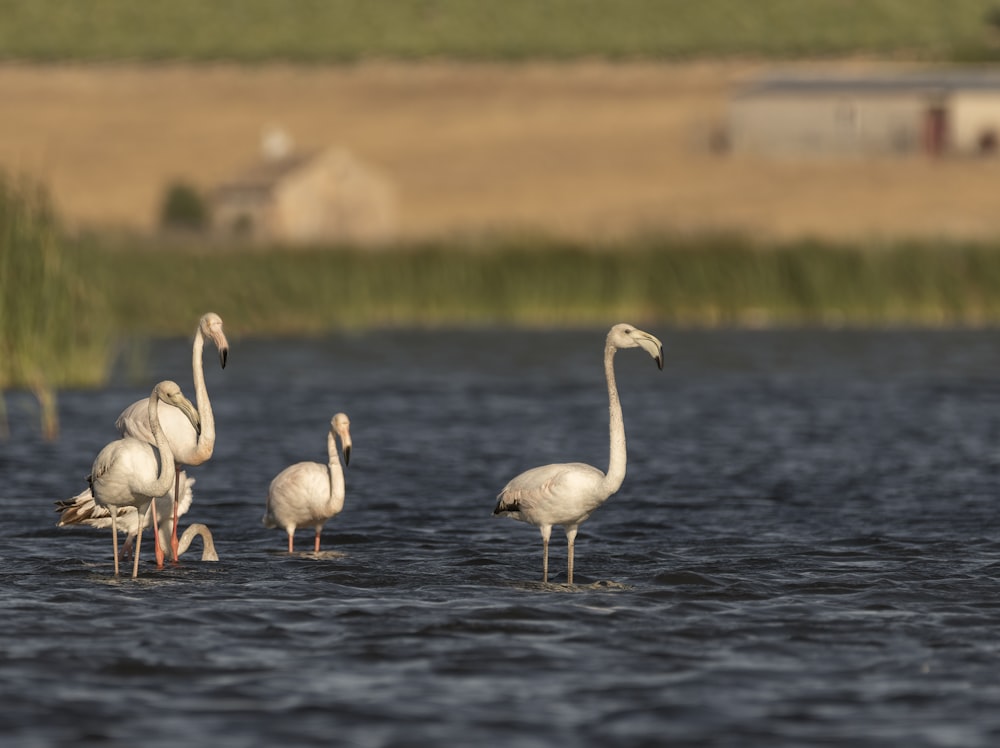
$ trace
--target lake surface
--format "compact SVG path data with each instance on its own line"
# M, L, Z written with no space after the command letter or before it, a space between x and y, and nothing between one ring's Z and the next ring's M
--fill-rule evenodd
M189 341L154 342L143 379L117 378L105 391L60 393L62 436L54 445L41 441L30 397L8 395L12 439L0 446L0 737L4 746L694 746L996 746L1000 736L1000 331L684 331L653 329L666 345L664 372L641 349L617 354L617 372L629 442L629 469L623 488L584 524L577 540L575 588L565 587L565 538L553 531L550 586L541 585L541 541L536 527L490 515L499 489L520 470L558 460L607 465L607 397L601 364L605 330L384 332L299 341L233 339L225 372L207 350L205 364L219 432L214 459L195 469L195 502L180 524L203 522L213 528L220 562L200 562L197 549L157 572L147 532L139 580L112 578L110 532L56 527L53 501L77 494L118 413L162 378L175 378L193 399ZM353 443L345 510L326 526L321 553L286 554L285 535L260 525L268 483L286 464L324 459L329 418L340 409L351 415ZM296 549L311 550L311 531L301 531Z

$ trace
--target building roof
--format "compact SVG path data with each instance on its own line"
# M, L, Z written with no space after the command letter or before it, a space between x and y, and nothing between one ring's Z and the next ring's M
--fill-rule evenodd
M305 151L292 153L279 157L266 158L249 167L239 174L219 186L217 192L221 196L235 193L242 194L253 193L264 194L268 193L286 177L310 163L319 155L320 151Z
M825 93L834 94L917 94L944 95L962 91L984 91L1000 93L1000 70L941 70L910 73L830 74L785 71L766 74L750 81L737 92L738 97L758 96L764 94L793 95Z

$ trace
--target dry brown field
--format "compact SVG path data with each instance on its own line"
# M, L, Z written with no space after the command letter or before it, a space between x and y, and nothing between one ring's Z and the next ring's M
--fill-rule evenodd
M207 191L257 158L262 132L280 126L302 147L343 146L393 180L398 200L397 232L403 239L518 227L573 237L620 237L638 232L732 230L773 238L822 237L839 239L912 237L1000 238L1000 160L889 158L882 160L773 161L715 152L709 144L725 123L727 95L732 86L761 67L755 63L621 64L598 62L536 64L372 63L340 67L133 65L81 66L0 65L0 167L42 179L50 188L61 214L74 226L111 226L145 231L154 228L166 184L181 179Z

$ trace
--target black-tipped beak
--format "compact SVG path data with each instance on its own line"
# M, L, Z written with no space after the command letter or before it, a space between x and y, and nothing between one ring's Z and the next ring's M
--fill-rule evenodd
M219 350L219 357L220 363L222 368L225 369L228 357L228 347L224 347Z
M658 366L659 370L663 371L664 363L664 358L661 350L660 354L656 356L655 360Z
M349 465L351 452L351 445L348 445L343 448L344 456L345 466Z

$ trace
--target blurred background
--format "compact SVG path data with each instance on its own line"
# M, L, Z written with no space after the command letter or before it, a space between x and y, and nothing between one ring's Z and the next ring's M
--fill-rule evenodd
M213 229L213 234L284 242L404 240L518 228L586 240L667 231L737 231L775 239L807 235L855 240L878 235L993 237L1000 225L990 192L998 167L993 155L1000 118L1000 81L988 63L1000 53L1000 4L990 0L765 1L748 5L735 0L675 1L516 0L491 9L466 0L403 0L387 4L258 0L237 5L188 2L147 4L96 0L71 5L46 1L3 4L0 165L44 182L68 227L124 230L146 235L168 226ZM290 192L286 200L259 196L265 190ZM938 115L937 135L923 133ZM799 89L774 83L798 79ZM816 84L840 79L840 88Z
M689 326L984 325L1000 320L1000 219L995 188L1000 172L1000 4L994 0L758 0L616 0L515 0L489 5L468 0L171 2L0 0L0 102L0 234L0 388L87 386L103 383L129 337L188 334L202 312L216 309L233 335L314 334L343 328L464 325L601 326L617 320Z

